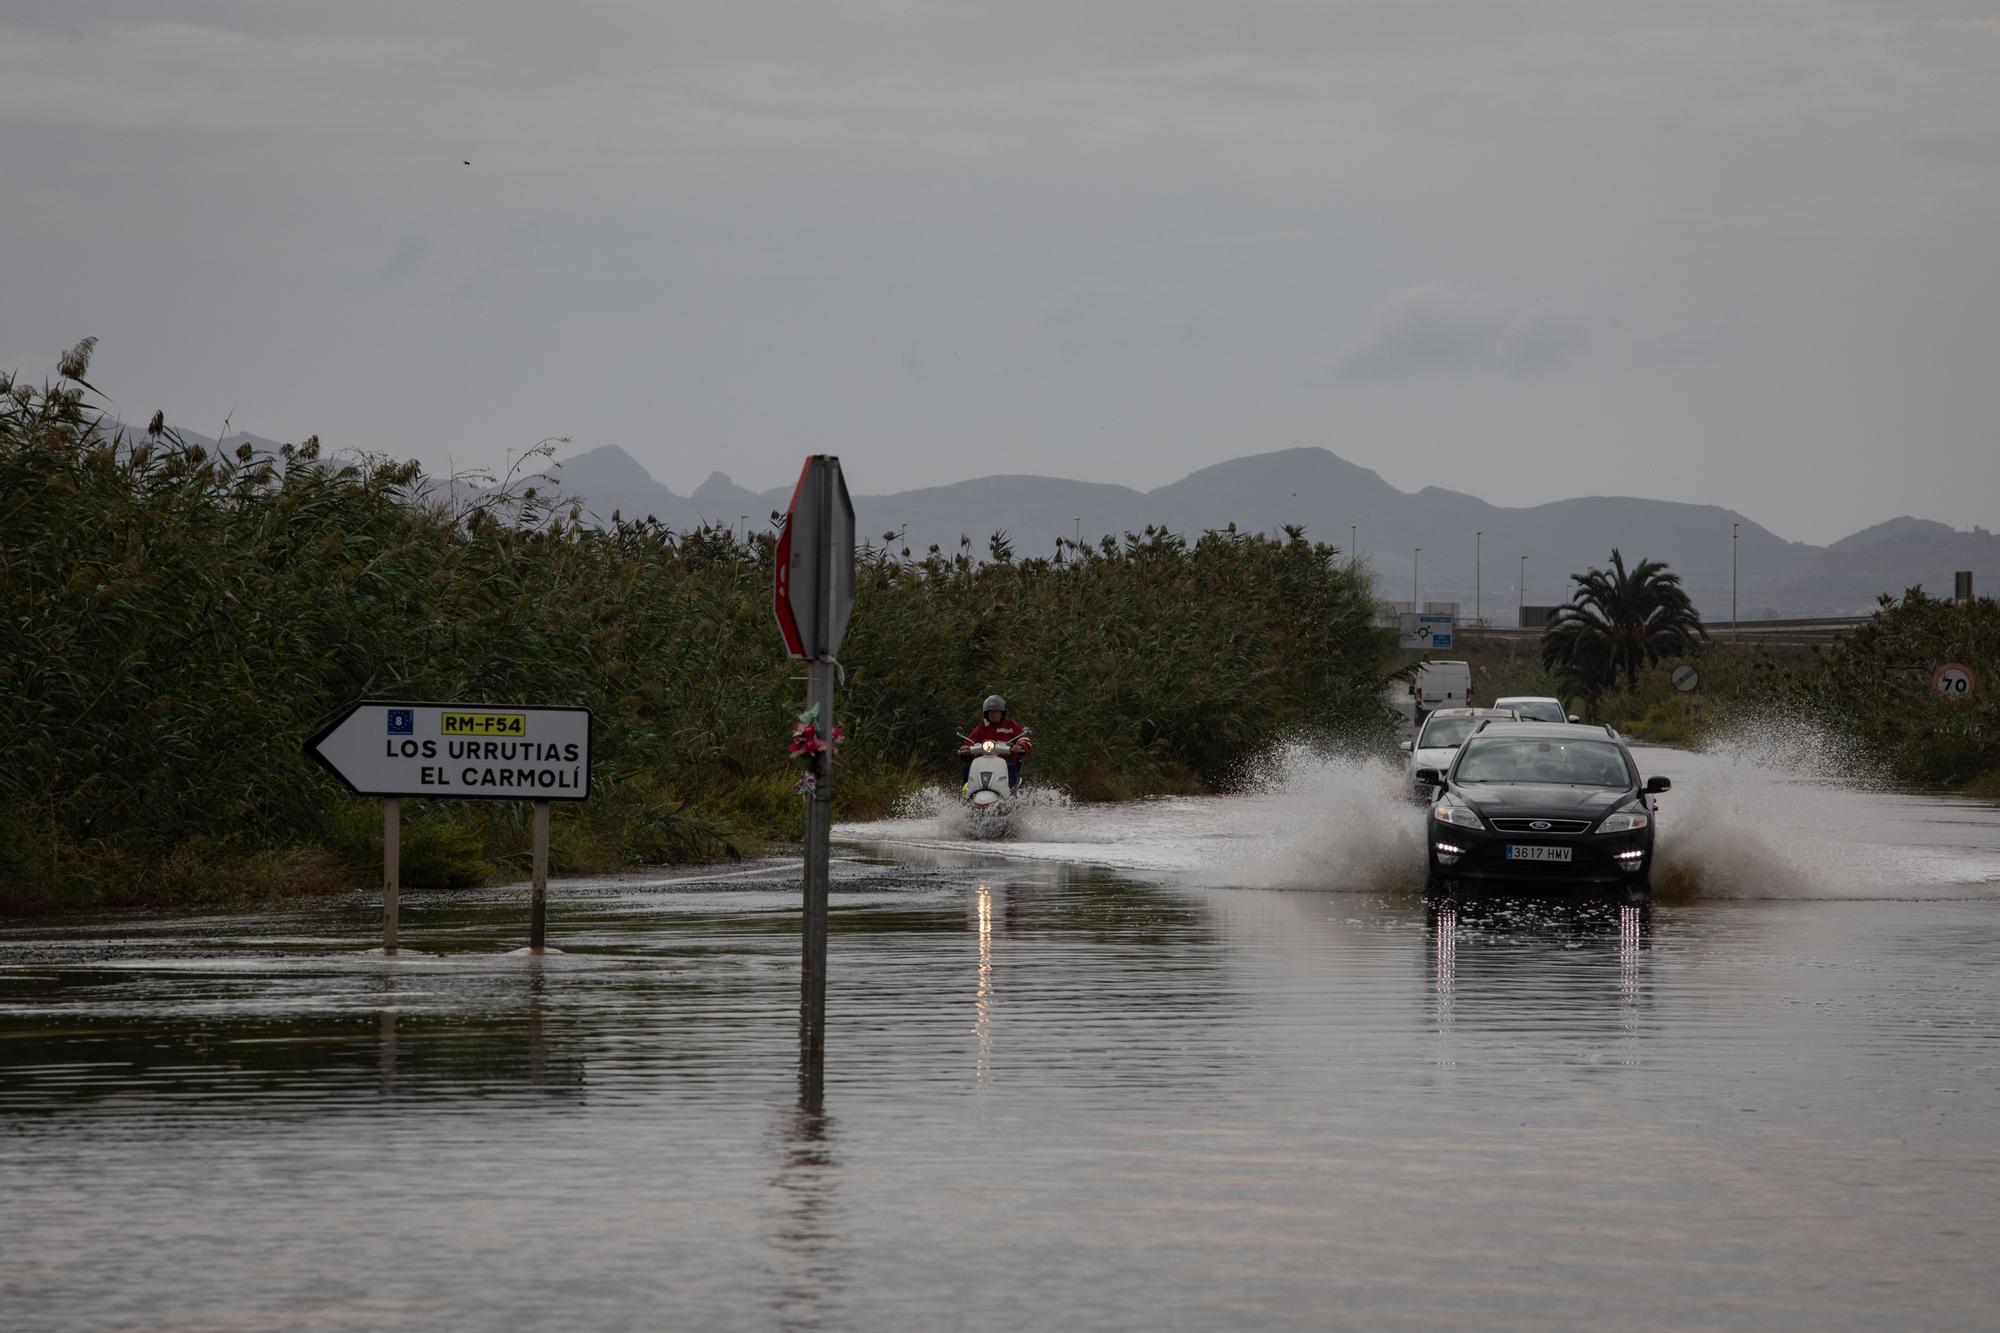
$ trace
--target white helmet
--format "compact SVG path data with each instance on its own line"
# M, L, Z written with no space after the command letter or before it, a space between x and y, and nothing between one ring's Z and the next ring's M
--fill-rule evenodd
M1007 710L1006 700L996 693L987 697L982 706L982 713L990 711L999 711L1004 714Z

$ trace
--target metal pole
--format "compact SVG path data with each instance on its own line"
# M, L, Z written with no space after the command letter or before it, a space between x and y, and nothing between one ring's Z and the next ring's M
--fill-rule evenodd
M1476 541L1475 552L1475 625L1482 625L1482 600L1481 575L1482 563L1483 529L1475 532Z
M534 801L533 806L532 875L530 949L535 952L544 951L546 939L546 905L548 870L550 803L546 801Z
M809 1069L817 1066L823 1055L824 1044L829 901L831 797L831 756L823 750L814 763L815 786L807 801L804 922L801 1015ZM830 745L833 695L833 672L831 662L817 661L809 664L810 701L819 708L819 726Z
M400 798L391 797L384 800L383 953L394 956L398 951L400 832Z
M1736 640L1738 619L1738 548L1740 523L1732 523L1732 642Z
M1517 628L1525 628L1525 566L1528 556L1524 553L1520 558L1520 572L1518 584Z
M818 564L820 584L815 593L818 609L809 675L810 707L817 707L815 725L824 743L814 762L814 786L808 800L804 877L804 929L802 980L803 1058L808 1079L816 1083L822 1066L825 1029L831 803L831 749L834 727L834 672L826 644L833 618L834 556L833 519L833 467L828 456L817 457L820 558Z
M1967 665L1977 663L1976 632L1977 623L1976 612L1977 600L1973 589L1974 571L1956 571L1955 576L1955 595L1962 593L1959 599L1966 611L1965 622L1965 652Z
M1418 566L1421 548L1416 546L1413 550L1413 586L1412 609L1413 613L1421 613L1422 607L1419 597L1419 589Z

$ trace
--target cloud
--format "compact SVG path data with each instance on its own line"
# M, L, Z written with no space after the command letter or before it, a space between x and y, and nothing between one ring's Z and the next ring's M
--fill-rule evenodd
M1587 333L1575 323L1543 312L1503 306L1471 292L1435 283L1407 288L1392 295L1371 311L1363 326L1338 354L1337 370L1345 379L1386 380L1431 375L1497 371L1523 378L1549 373L1572 361L1588 344Z
M55 362L58 354L37 349L20 351L10 354L0 353L0 373L25 379L44 374L52 375Z
M1906 152L1931 161L1956 166L1989 168L2000 164L2000 133L1969 133L1952 130L1928 130L1904 133L1896 141Z
M1588 340L1581 327L1567 321L1549 317L1523 317L1512 323L1504 333L1494 351L1493 359L1501 368L1516 376L1527 377L1555 371L1585 350Z
M379 271L379 277L385 281L397 281L413 276L432 252L432 244L428 238L418 235L407 235L399 242L392 256Z
M1070 293L1041 323L1065 363L1121 342L1127 333L1127 303L1119 294L1096 287L1088 287Z

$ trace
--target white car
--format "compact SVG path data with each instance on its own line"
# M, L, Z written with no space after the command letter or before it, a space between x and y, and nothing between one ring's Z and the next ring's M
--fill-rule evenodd
M1427 801L1432 793L1429 784L1416 784L1413 773L1422 768L1431 768L1441 773L1448 769L1459 746L1487 721L1493 719L1520 720L1520 715L1511 709L1497 706L1493 708L1441 708L1428 714L1413 741L1401 743L1409 755L1405 771L1411 780L1413 797Z
M1512 710L1524 721L1556 723L1575 723L1580 721L1579 717L1567 712L1561 700L1547 696L1512 696L1496 699L1494 709Z

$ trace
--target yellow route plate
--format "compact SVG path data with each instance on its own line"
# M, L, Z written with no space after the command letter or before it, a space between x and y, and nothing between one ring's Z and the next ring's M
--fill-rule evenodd
M448 712L440 715L440 729L443 736L524 737L526 714L502 713Z

